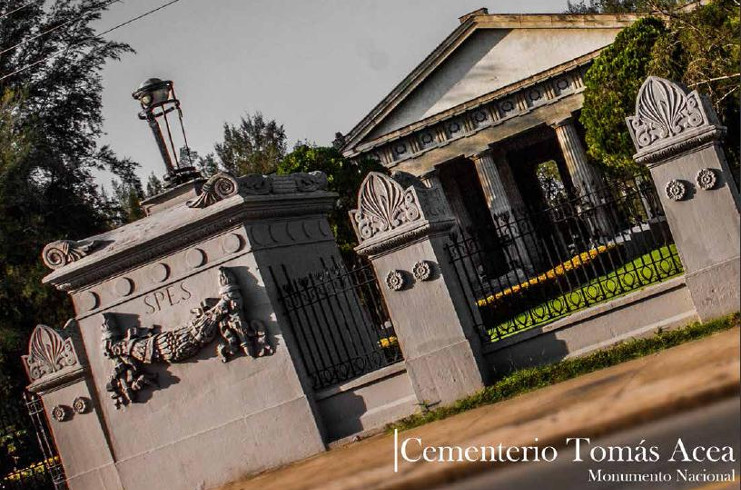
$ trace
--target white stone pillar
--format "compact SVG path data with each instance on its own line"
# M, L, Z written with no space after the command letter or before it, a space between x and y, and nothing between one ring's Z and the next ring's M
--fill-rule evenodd
M696 90L686 94L683 89L670 81L656 77L648 77L639 91L636 104L636 115L627 118L627 124L637 152L633 157L635 161L648 166L685 271L685 280L699 317L704 321L738 311L741 301L739 287L741 279L741 201L720 143L726 128L721 126L710 104ZM685 117L678 119L656 108L673 107L683 108Z
M528 272L532 270L532 263L525 242L520 224L517 220L513 196L519 196L519 191L515 188L509 189L505 187L514 185L510 178L505 185L503 171L505 166L509 166L504 154L496 154L496 162L494 152L490 149L470 156L473 162L493 220L498 230L504 232L500 238L506 239L508 234L513 239L512 244L506 251L506 257L510 270L521 268Z
M466 303L468 299L446 249L450 243L449 234L456 221L448 212L441 189L410 186L406 188L383 174L371 172L366 177L358 193L358 208L350 213L359 243L355 250L360 254L368 256L380 280L388 311L396 332L413 388L419 402L448 404L482 389L489 370L483 355L481 342ZM391 219L395 216L404 216L401 220Z

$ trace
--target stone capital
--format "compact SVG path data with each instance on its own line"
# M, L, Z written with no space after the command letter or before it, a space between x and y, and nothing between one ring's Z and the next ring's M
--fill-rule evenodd
M391 250L430 234L446 232L455 225L455 219L448 210L442 190L438 187L427 188L413 183L405 188L397 180L377 172L372 172L367 175L360 188L357 209L350 211L350 217L360 244L355 248L358 253L366 255L374 255Z
M549 123L549 126L554 129L565 126L574 124L574 117L570 115L569 116L559 119L556 121Z

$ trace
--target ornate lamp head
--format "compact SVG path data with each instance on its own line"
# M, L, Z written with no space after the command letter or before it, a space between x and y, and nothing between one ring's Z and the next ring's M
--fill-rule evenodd
M164 178L168 187L172 187L201 177L200 173L194 168L183 124L182 111L179 100L176 96L173 81L150 78L140 84L137 90L132 93L132 97L140 103L142 110L138 115L139 119L147 121L152 131L159 150L165 165L167 173ZM174 129L174 123L167 117L173 113L177 112L177 121L180 127L184 152L177 153L173 135ZM166 142L160 123L164 123L167 136Z

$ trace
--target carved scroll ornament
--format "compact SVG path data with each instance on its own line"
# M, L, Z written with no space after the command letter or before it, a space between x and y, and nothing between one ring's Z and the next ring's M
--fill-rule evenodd
M233 273L223 266L219 271L219 298L204 301L201 308L193 310L194 316L185 326L154 334L150 329L132 328L122 332L112 314L105 314L102 326L102 352L114 363L106 387L117 408L136 401L137 392L146 386L155 384L155 376L142 370L144 364L181 362L196 355L200 350L218 337L217 355L226 363L239 350L254 357L273 354L273 348L268 344L263 324L256 320L249 322L244 318L242 295Z
M42 259L45 265L52 269L58 269L68 264L78 260L86 256L97 246L98 242L94 240L84 241L60 240L47 244L42 251Z
M33 382L71 367L78 365L78 359L71 339L62 337L56 330L44 325L38 325L34 330L29 341L29 354L22 357L29 379Z
M400 184L389 177L376 172L371 172L366 177L361 186L358 198L358 208L350 213L358 232L361 241L367 240L379 233L386 232L421 218L421 212L413 188L404 189Z
M227 172L219 172L210 177L203 186L200 193L196 199L187 203L188 207L195 208L204 208L209 206L234 195L239 191L239 184L237 179Z

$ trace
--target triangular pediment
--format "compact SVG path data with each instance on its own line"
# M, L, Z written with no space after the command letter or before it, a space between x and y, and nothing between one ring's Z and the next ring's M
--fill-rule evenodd
M467 20L457 29L368 115L348 135L345 150L350 152L359 145L460 106L483 96L599 50L611 44L619 31L635 20L635 16L593 15L477 15Z

